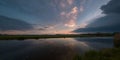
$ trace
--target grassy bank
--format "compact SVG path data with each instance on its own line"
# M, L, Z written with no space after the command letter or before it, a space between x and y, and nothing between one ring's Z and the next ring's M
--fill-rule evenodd
M0 40L17 40L15 39L19 40L30 39L36 39L49 38L69 38L82 37L109 37L114 35L112 34L58 34L54 35L0 35Z
M111 48L109 49L104 49L100 51L89 51L85 53L86 54L79 56L81 55L78 55L75 57L76 58L72 60L120 60L120 48Z

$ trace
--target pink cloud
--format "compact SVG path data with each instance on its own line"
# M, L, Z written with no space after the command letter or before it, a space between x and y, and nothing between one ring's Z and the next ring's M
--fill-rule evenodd
M75 27L76 25L76 21L78 14L78 8L77 7L73 7L71 11L70 12L66 14L66 19L67 17L68 21L65 25L65 26L70 27Z
M66 4L63 2L61 2L60 5L63 9L64 8L66 7Z
M65 26L70 27L75 27L76 26L76 22L74 20L70 20L69 22L65 24Z

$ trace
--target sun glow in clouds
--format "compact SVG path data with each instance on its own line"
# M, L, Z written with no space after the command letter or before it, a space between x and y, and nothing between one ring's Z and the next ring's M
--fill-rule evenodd
M70 27L75 27L76 25L74 20L70 20L66 25L65 23L65 26Z
M78 14L78 8L77 7L73 7L71 11L70 12L66 14L66 18L69 19L67 23L66 22L65 26L70 27L75 27L76 25L76 21Z

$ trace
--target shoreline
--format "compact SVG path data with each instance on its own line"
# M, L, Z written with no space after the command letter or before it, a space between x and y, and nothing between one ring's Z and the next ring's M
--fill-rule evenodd
M53 38L73 38L86 37L113 37L115 35L111 34L59 34L55 35L0 35L0 40L19 40L32 39L40 39Z

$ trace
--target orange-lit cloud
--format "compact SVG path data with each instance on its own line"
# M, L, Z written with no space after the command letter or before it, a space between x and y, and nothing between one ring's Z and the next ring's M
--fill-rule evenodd
M86 1L87 0L80 0L80 6L78 6L74 5L75 1L76 0L66 0L67 2L66 4L65 0L61 0L60 4L61 8L62 6L60 15L61 17L62 22L63 20L64 26L71 28L75 28L77 26L76 22L78 17L78 14L82 13L84 10L84 5ZM66 9L71 9L69 10ZM83 24L82 25L83 27ZM85 27L85 24L84 25Z
M53 32L55 33L53 34L73 34L75 32L70 32L73 30L58 30Z
M70 27L75 27L76 26L76 22L74 20L70 20L69 22L65 24L65 26Z
M70 12L66 14L66 16L68 20L68 21L65 25L65 26L70 27L75 27L76 25L76 21L78 14L78 8L77 7L73 7L71 11Z
M73 14L77 14L78 12L78 8L76 7L74 7L70 13Z

